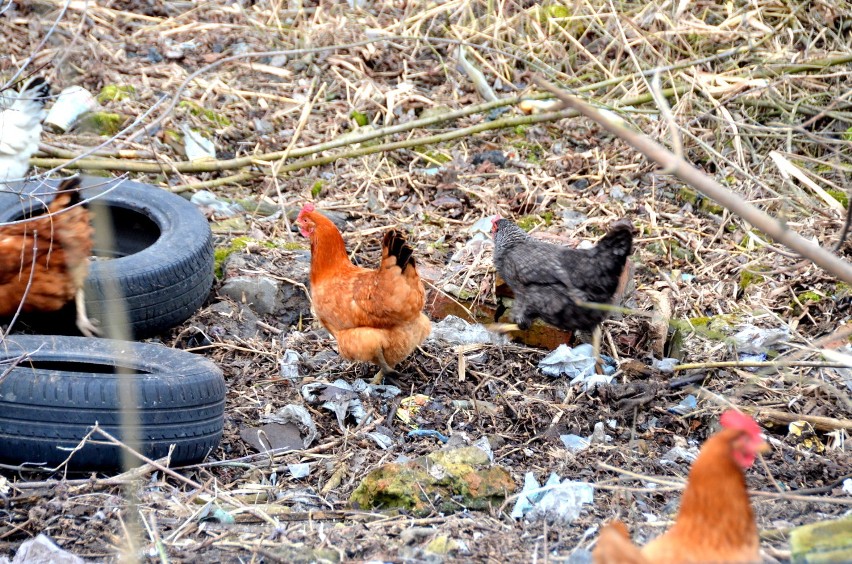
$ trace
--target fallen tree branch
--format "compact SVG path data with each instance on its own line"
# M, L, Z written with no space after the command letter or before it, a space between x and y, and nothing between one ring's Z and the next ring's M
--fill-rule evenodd
M803 238L748 202L664 147L644 135L629 128L613 118L605 115L597 109L540 78L535 78L534 82L542 88L552 93L568 107L575 110L626 142L669 173L686 183L748 222L788 248L821 267L826 271L847 283L852 284L852 266L831 252Z

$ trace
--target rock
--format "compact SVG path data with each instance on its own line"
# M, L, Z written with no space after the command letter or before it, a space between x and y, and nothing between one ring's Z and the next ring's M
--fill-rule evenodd
M464 509L486 509L500 506L508 494L515 490L515 485L509 472L501 466L490 465L488 455L478 447L464 447L456 449L438 451L405 463L390 463L370 472L352 494L349 502L363 509L376 507L389 508L393 507L405 509L419 515L430 514L433 510L449 513Z
M246 276L232 277L221 287L220 293L233 299L239 303L246 303L257 313L266 314L273 313L276 308L276 297L279 285L277 281L263 276L250 277Z

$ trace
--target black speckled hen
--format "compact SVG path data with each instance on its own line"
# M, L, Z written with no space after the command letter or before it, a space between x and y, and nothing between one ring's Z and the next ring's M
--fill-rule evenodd
M492 223L492 233L494 241L494 264L499 275L504 279L515 295L512 317L520 329L527 329L537 317L565 331L594 330L606 316L606 311L582 306L582 302L604 304L609 303L616 291L627 260L632 251L633 225L627 220L620 220L612 225L609 231L592 249L574 249L549 243L533 238L511 221L497 216Z

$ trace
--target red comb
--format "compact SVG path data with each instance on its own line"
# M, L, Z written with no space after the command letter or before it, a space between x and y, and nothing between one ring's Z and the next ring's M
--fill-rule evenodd
M720 419L720 423L724 428L739 429L754 435L759 435L761 430L755 421L747 415L737 410L730 409L723 413Z
M315 207L312 203L306 203L303 207L300 213L309 213L314 212L316 208Z

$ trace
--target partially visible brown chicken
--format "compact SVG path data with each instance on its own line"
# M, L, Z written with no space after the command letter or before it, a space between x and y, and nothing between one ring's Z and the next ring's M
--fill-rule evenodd
M424 287L416 269L412 248L406 242L401 232L394 230L388 231L383 238L381 263L377 271L354 266L348 257L342 236L334 224L310 204L305 204L296 221L303 236L309 238L311 246L311 297L314 311L321 322L337 340L340 355L349 360L373 363L381 368L373 383L379 383L385 376L398 377L398 373L392 369L423 342L430 332L431 326L429 319L422 313L425 301Z
M666 533L650 542L640 550L630 542L627 530L623 523L616 521L611 523L602 530L593 555L596 564L635 563L673 564L707 562L726 562L745 563L760 562L759 538L745 483L744 471L753 465L758 453L766 451L769 447L762 437L760 429L753 419L735 410L729 410L722 415L720 422L723 428L706 441L692 466L675 523Z
M82 288L87 276L93 241L88 209L79 204L79 177L65 179L60 185L58 194L48 206L48 214L24 222L0 226L0 316L14 315L23 300L22 312L38 311L45 312L57 311L72 299L76 300L77 326L84 335L93 336L100 333L86 315Z

